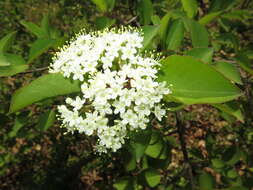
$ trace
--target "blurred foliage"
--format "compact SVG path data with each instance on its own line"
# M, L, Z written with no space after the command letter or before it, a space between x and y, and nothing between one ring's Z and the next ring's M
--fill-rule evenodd
M119 0L1 0L0 4L0 26L1 30L0 41L0 182L0 190L37 189L99 189L136 190L147 189L170 190L216 190L253 190L253 184L253 76L252 62L253 56L253 2L248 0ZM131 134L124 148L116 153L101 155L94 154L93 149L96 139L78 134L65 134L56 118L57 114L55 108L63 99L60 95L78 92L78 86L71 84L60 76L47 74L47 68L55 51L84 27L87 31L122 25L129 25L142 28L144 33L144 48L161 52L165 58L162 62L162 73L158 79L173 82L174 93L166 99L167 105L171 110L166 119L159 123L154 120L150 129ZM49 90L56 87L47 85L53 80L59 87L54 94ZM181 93L179 89L183 89L189 93ZM62 89L63 85L68 87Z

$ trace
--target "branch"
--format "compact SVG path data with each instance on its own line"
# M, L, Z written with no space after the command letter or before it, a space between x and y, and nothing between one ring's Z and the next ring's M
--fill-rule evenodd
M195 190L195 186L193 176L193 172L192 167L190 163L188 153L186 149L186 143L184 139L185 132L185 128L183 122L182 124L181 116L180 112L176 112L175 117L176 115L176 124L178 129L179 139L184 158L184 162L186 163L186 168L187 168L192 190Z
M253 113L253 100L252 102L253 95L251 91L251 89L250 76L248 76L248 73L244 79L243 77L243 81L245 89L244 88L245 94L247 101L245 112L246 118L245 116L246 124L249 125L250 125L252 121Z

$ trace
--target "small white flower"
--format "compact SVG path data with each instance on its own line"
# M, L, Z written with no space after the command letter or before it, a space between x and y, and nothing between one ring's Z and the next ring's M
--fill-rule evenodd
M161 119L166 113L166 112L163 108L162 110L160 106L155 106L155 108L154 113L158 120L161 121Z
M67 104L71 105L71 106L75 108L72 110L76 111L80 110L83 106L84 102L85 104L85 99L81 99L78 95L75 100L74 100L70 98L68 98L65 100Z

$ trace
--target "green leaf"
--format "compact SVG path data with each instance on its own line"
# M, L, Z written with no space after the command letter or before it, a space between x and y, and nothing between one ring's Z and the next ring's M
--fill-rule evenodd
M243 54L244 53L239 53L235 59L236 59L238 65L244 70L252 75L253 75L253 70L251 66L251 62L247 55Z
M16 136L18 132L25 124L27 120L27 117L21 115L16 117L14 125L12 129L8 134L9 137L12 138Z
M158 77L159 81L166 81L168 85L172 92L168 97L173 98L185 104L211 103L220 103L232 100L240 96L241 94L240 90L228 80L221 74L215 70L209 65L205 64L200 61L193 58L189 56L182 56L172 55L161 61L162 66Z
M242 84L242 82L240 74L236 66L231 63L227 62L216 62L213 64L212 65L214 68L216 70L223 74L225 77L234 82L240 84Z
M143 26L142 29L143 29L144 37L143 46L143 50L148 47L148 46L152 41L152 40L158 33L159 27L157 26Z
M253 49L249 49L247 48L241 51L245 52L244 53L247 58L248 56L248 59L253 59Z
M190 50L185 53L185 54L196 58L201 60L202 61L206 63L210 63L212 60L213 55L214 51L213 48L194 48Z
M245 24L250 24L250 22L248 22L248 20L253 18L253 15L251 11L247 10L233 10L235 11L228 12L222 15L222 19L223 18L234 21L235 20L237 20Z
M234 102L230 102L222 104L212 104L212 105L220 110L233 116L237 119L242 122L244 122L244 117L240 108L240 106L238 102L232 101Z
M211 2L209 11L211 12L215 12L218 11L232 8L237 2L237 0L212 0Z
M132 190L133 188L133 180L129 177L123 177L125 178L118 179L113 185L113 187L117 190Z
M192 43L194 47L208 47L209 43L209 35L207 29L202 25L198 23L198 22L191 19L188 22L188 27L189 25L191 35Z
M45 39L41 38L37 40L32 44L32 45L29 52L29 58L28 63L30 63L35 59L41 55L42 53L46 52L49 48L53 46L55 42L55 40L51 39Z
M103 16L101 17L97 17L95 21L96 26L98 30L99 30L112 26L116 21L117 20L109 18L104 16Z
M198 22L203 25L207 25L208 24L214 20L223 13L223 11L220 11L216 12L210 13L206 15L201 18L200 18Z
M154 187L158 185L160 183L161 177L161 176L157 170L151 169L147 169L149 170L146 170L144 174L145 176L146 181L150 187Z
M212 159L211 161L213 166L218 169L223 168L225 165L224 161L220 159Z
M106 10L108 9L106 0L92 0L93 3L97 6L100 11L104 12L108 11Z
M197 14L198 10L198 5L196 0L181 0L183 7L183 8L187 14L188 17L191 18L192 18Z
M50 29L49 20L49 16L50 15L47 14L43 15L43 17L41 23L41 27L43 31L43 33L44 33L46 38L50 38Z
M54 110L50 110L46 112L41 115L38 122L37 128L41 131L45 131L50 127L52 126L55 120L56 114Z
M143 25L147 25L150 24L151 20L151 16L153 15L153 8L152 1L150 0L140 0L138 4L138 9L137 7L138 14L140 18L140 20Z
M38 78L30 83L30 84L19 89L13 94L11 101L9 113L12 113L17 111L27 106L44 99L66 94L75 93L80 91L80 86L78 82L79 81L71 81L70 79L64 78L62 74L58 73L56 74L48 74Z
M10 66L9 65L11 64L7 58L6 55L0 53L0 67Z
M162 18L159 30L159 34L161 38L162 42L166 42L166 40L168 29L169 22L171 18L171 12L168 13Z
M0 72L0 77L2 77L11 76L24 71L28 68L28 66L22 57L17 55L11 54L6 54L4 55L5 59L9 64L10 65L1 67ZM0 56L0 61L1 59L1 54Z
M16 35L16 32L12 32L2 38L0 41L0 54L2 54L6 52L10 47L13 42ZM0 64L1 66L1 62Z
M47 35L44 30L37 25L33 23L24 21L19 22L29 31L35 35L39 38L43 38L47 37Z
M132 149L135 155L136 161L139 162L141 158L144 154L146 149L148 146L150 141L151 135L150 131L142 131L138 133L136 133L134 134L132 143L131 144Z
M135 169L136 167L136 161L135 157L134 150L130 148L130 150L128 151L123 152L123 156L124 166L126 171L131 171Z
M115 0L106 0L108 9L110 11L112 11L115 5Z
M141 167L142 169L146 169L149 168L148 159L149 158L145 155L144 155L142 160L141 161Z
M180 46L183 40L184 36L184 25L181 19L174 20L170 28L169 29L167 38L166 42L167 46L167 49L172 50L177 50Z
M200 188L202 190L213 190L215 183L215 182L212 175L208 174L210 173L203 172L199 177L198 179Z
M159 133L153 132L148 146L145 151L145 154L153 158L165 159L167 157L163 155L165 147L164 148L165 144L161 137Z
M240 159L242 154L241 153L240 149L238 147L232 146L228 148L227 148L223 154L223 157L222 158L224 162L228 165L231 165L232 166L237 163Z
M151 15L151 20L153 24L154 25L160 25L161 24L161 20L159 16L157 15L153 15L152 17Z
M233 35L235 34L229 33L222 33L224 34L220 34L220 36L216 38L217 42L218 42L227 46L231 48L232 47L236 49L237 50L239 46L239 44L237 36Z
M117 181L116 183L114 183L113 187L118 190L125 190L129 182L126 180L121 180Z
M232 179L235 179L238 175L237 171L235 169L231 169L227 171L226 176Z

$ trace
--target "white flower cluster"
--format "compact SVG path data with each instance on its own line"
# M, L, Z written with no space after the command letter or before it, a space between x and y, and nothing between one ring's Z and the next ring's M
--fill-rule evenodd
M109 149L116 151L121 148L128 130L146 129L152 115L159 120L167 113L162 107L161 101L164 95L170 93L169 89L165 87L165 84L156 82L156 75L159 64L152 54L145 58L141 52L143 38L142 33L136 29L128 28L123 28L118 30L115 29L98 32L94 32L90 34L81 34L67 46L57 53L50 67L50 72L54 73L59 72L66 77L81 81L82 94L74 98L66 98L66 105L62 105L58 107L63 124L69 132L78 131L87 135L96 135L98 139L97 151L101 152L105 152Z

